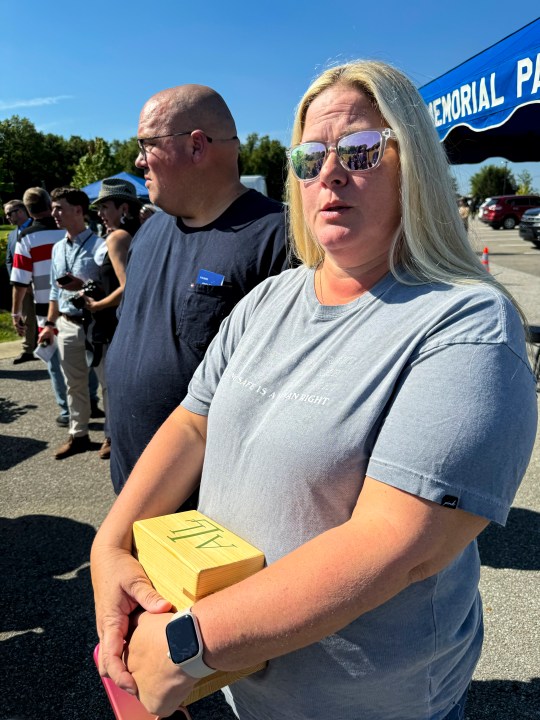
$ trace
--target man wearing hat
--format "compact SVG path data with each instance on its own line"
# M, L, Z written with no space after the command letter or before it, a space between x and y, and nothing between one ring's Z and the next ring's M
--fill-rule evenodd
M198 85L184 85L160 92L148 100L141 113L138 130L139 153L135 165L144 171L150 201L165 212L157 212L144 222L131 247L124 294L118 313L119 323L105 363L109 385L110 424L112 433L111 475L115 492L120 492L138 458L160 425L184 398L190 379L221 323L242 297L268 276L277 274L286 266L284 206L241 184L238 169L239 142L233 117L222 97L210 88Z
M91 449L88 431L91 408L88 381L89 370L86 358L86 335L83 323L83 309L73 303L85 282L98 279L104 239L97 236L86 224L85 219L89 206L88 196L81 190L69 187L62 187L51 191L52 213L58 227L66 231L66 236L55 244L52 251L50 299L47 320L39 341L51 341L56 327L61 366L66 382L70 420L68 441L53 453L58 460Z

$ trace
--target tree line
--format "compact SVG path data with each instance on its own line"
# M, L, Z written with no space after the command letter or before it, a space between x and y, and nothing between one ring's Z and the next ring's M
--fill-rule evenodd
M529 171L525 170L520 173L516 179L514 175L508 168L506 163L502 166L492 165L488 165L482 168L474 175L470 179L471 196L480 199L503 195L512 195L516 194L521 195L538 194L538 192L533 186L533 179Z
M143 171L133 166L139 150L135 136L124 141L116 140L109 142L99 137L88 140L78 136L72 136L68 139L58 135L38 131L30 120L15 115L0 122L0 200L2 204L13 198L21 198L26 189L33 186L40 186L50 191L56 187L67 185L82 187L101 179L124 171L142 177ZM240 175L265 175L269 197L279 200L283 198L286 164L285 148L278 140L252 133L240 147L239 166Z
M123 171L142 177L144 172L133 166L139 150L135 136L124 141L116 140L110 142L98 137L88 140L78 136L72 136L68 139L58 135L38 131L30 120L16 115L0 122L0 204L12 198L21 198L27 187L40 186L48 190L65 185L80 187ZM286 170L285 147L277 140L252 132L240 146L239 165L240 174L251 175L263 175L266 179L269 197L279 200L283 199ZM537 192L532 186L532 177L528 171L523 171L516 179L505 163L505 166L487 165L470 178L470 196L478 199L507 194L533 194Z

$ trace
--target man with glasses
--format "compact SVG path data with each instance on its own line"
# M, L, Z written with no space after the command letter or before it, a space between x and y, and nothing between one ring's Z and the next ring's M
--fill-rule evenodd
M22 329L24 329L22 351L13 361L14 365L36 360L33 354L37 341L37 325L34 298L31 286L29 286L23 300L20 317L17 318ZM9 279L11 276L16 246L21 232L31 225L32 219L29 215L26 208L21 200L16 199L8 202L4 205L4 213L8 223L17 226L8 235L6 250L6 266Z
M124 293L119 312L119 322L106 362L109 391L111 439L111 476L116 493L121 490L138 458L157 429L184 397L190 380L220 324L242 297L268 276L277 274L286 266L284 206L240 184L238 165L239 142L233 117L222 97L210 88L198 85L184 85L159 92L148 100L141 112L138 131L139 152L135 165L143 170L151 202L164 211L151 216L138 231L131 248Z

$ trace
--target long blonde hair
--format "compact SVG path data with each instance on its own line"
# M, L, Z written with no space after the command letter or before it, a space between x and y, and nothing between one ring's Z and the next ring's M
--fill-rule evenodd
M355 61L340 66L329 68L314 81L302 98L296 112L292 135L292 146L301 142L307 110L314 99L328 88L340 84L358 89L367 95L396 135L399 148L402 227L391 248L390 269L403 283L403 274L396 271L398 263L418 282L475 283L481 282L497 286L502 292L513 300L507 290L486 272L480 260L470 244L462 221L459 215L447 160L425 103L411 81L402 73L388 64L377 61ZM314 267L324 259L324 250L313 236L304 219L299 182L289 168L286 189L289 217L289 231L292 250L305 266Z

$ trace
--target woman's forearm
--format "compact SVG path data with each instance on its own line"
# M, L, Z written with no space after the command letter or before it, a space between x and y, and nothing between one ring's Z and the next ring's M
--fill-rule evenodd
M131 549L132 527L134 521L146 518L172 513L187 499L198 486L202 469L206 440L206 418L192 413L179 406L169 417L154 436L135 466L125 486L97 534L94 545L106 544L127 549Z
M341 629L360 616L381 605L413 583L436 574L470 543L487 524L486 519L458 510L450 510L366 477L364 489L351 520L316 537L258 573L241 582L196 603L193 610L199 620L206 648L204 658L209 666L225 670L236 670L297 650Z

